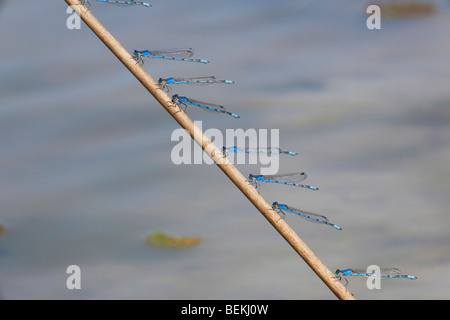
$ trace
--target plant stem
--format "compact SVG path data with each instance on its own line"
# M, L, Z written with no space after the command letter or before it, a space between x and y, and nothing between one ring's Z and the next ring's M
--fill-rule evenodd
M112 35L97 19L79 0L65 0L80 16L89 27L111 51L129 70L179 124L183 128L188 131L191 136L214 161L217 165L231 180L238 188L272 225L313 270L320 278L339 299L354 300L354 297L295 232L279 215L266 200L241 173L210 140L188 116L185 112L174 103L170 97L147 72L133 57Z

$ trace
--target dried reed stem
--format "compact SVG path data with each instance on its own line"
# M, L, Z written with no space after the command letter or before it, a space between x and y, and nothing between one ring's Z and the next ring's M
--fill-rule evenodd
M279 214L272 209L272 207L241 173L194 123L183 110L179 108L159 85L133 57L112 35L97 19L79 0L65 0L80 16L82 19L99 38L142 84L183 128L187 130L191 136L205 151L214 160L217 165L232 181L250 201L285 239L313 270L339 299L354 300L353 296L321 261L315 254L283 219L280 219Z

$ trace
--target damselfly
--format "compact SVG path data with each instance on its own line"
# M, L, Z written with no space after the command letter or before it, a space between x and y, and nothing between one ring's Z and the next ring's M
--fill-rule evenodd
M292 186L301 187L312 190L319 190L319 188L314 186L302 184L298 183L308 178L307 177L306 173L303 172L299 173L280 174L276 175L256 175L250 174L248 178L253 183L258 187L258 182L266 182L282 184Z
M204 63L205 64L210 62L204 59L195 59L191 58L194 53L192 48L183 48L181 49L154 50L135 50L133 54L135 58L140 64L144 64L144 57L157 58L165 59L170 60L190 62Z
M94 0L101 3L117 5L118 6L124 6L141 5L146 7L150 7L151 6L149 3L137 1L127 0L129 1L119 0ZM81 0L82 3L88 7L90 6L90 4L88 0Z
M234 146L230 146L232 147L224 147L222 148L223 152L227 153L228 152L240 153L257 154L283 154L290 155L294 156L299 154L298 153L291 151L284 151L277 147L255 148L246 148Z
M405 278L413 280L418 278L415 276L402 274L400 270L396 268L380 268L379 273L368 273L368 270L364 269L357 269L350 268L346 269L337 269L335 272L336 277L340 280L345 280L345 285L349 284L346 276L360 276L369 277L390 278Z
M233 84L234 82L230 80L219 80L217 79L213 76L208 76L204 77L182 78L173 78L173 77L162 79L164 78L160 78L158 81L159 85L166 91L170 91L170 86L168 85L179 84L184 84L196 86L203 86L217 84L219 83L224 84Z
M230 112L226 111L226 109L222 106L214 104L199 101L175 94L172 97L173 102L180 106L180 104L186 105L184 106L190 105L202 108L206 110L222 113L227 114L235 118L240 118L240 116Z
M283 219L286 211L287 212L293 213L311 222L314 222L328 225L333 227L338 230L342 230L342 228L332 223L330 223L327 217L313 213L294 208L284 204L280 204L277 202L272 203L272 208L281 214L283 214Z

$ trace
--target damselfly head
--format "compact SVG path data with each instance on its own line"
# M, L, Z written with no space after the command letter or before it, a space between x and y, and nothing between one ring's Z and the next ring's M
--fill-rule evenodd
M145 64L144 63L144 60L142 55L139 51L135 50L133 54L134 59L141 65Z
M162 89L168 93L170 92L171 88L169 87L166 79L160 78L158 81L158 83Z
M249 182L256 188L254 189L259 189L259 185L257 180L255 176L251 174L248 177Z

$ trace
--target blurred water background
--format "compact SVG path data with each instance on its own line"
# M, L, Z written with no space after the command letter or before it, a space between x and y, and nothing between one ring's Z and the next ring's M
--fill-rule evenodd
M351 279L349 290L359 299L450 299L450 238L449 227L450 151L450 3L435 0L436 14L422 18L389 19L382 16L381 30L367 30L366 23L368 2L358 0L338 1L246 1L152 0L152 8L136 7L122 8L92 2L90 9L125 47L131 50L194 47L197 57L212 61L207 65L147 59L144 66L153 77L213 75L235 81L236 85L201 88L176 87L175 92L195 99L222 104L242 117L238 119L190 108L187 113L195 120L203 120L203 129L280 129L280 147L299 152L299 157L282 157L280 172L305 171L309 176L306 182L321 188L317 192L267 184L259 191L268 199L328 216L331 221L343 227L342 232L292 216L285 218L330 269L375 265L399 268L419 280L382 280L382 290L368 290L364 279ZM218 168L212 165L173 165L171 133L179 127L83 23L81 30L68 30L65 1L2 1L0 8L0 222L7 230L0 237L0 297L4 299L331 299L335 297ZM149 246L144 239L157 230L176 235L202 237L203 244L184 250L168 250ZM73 264L81 266L82 290L66 289L66 267ZM258 165L240 165L243 174L259 173Z

